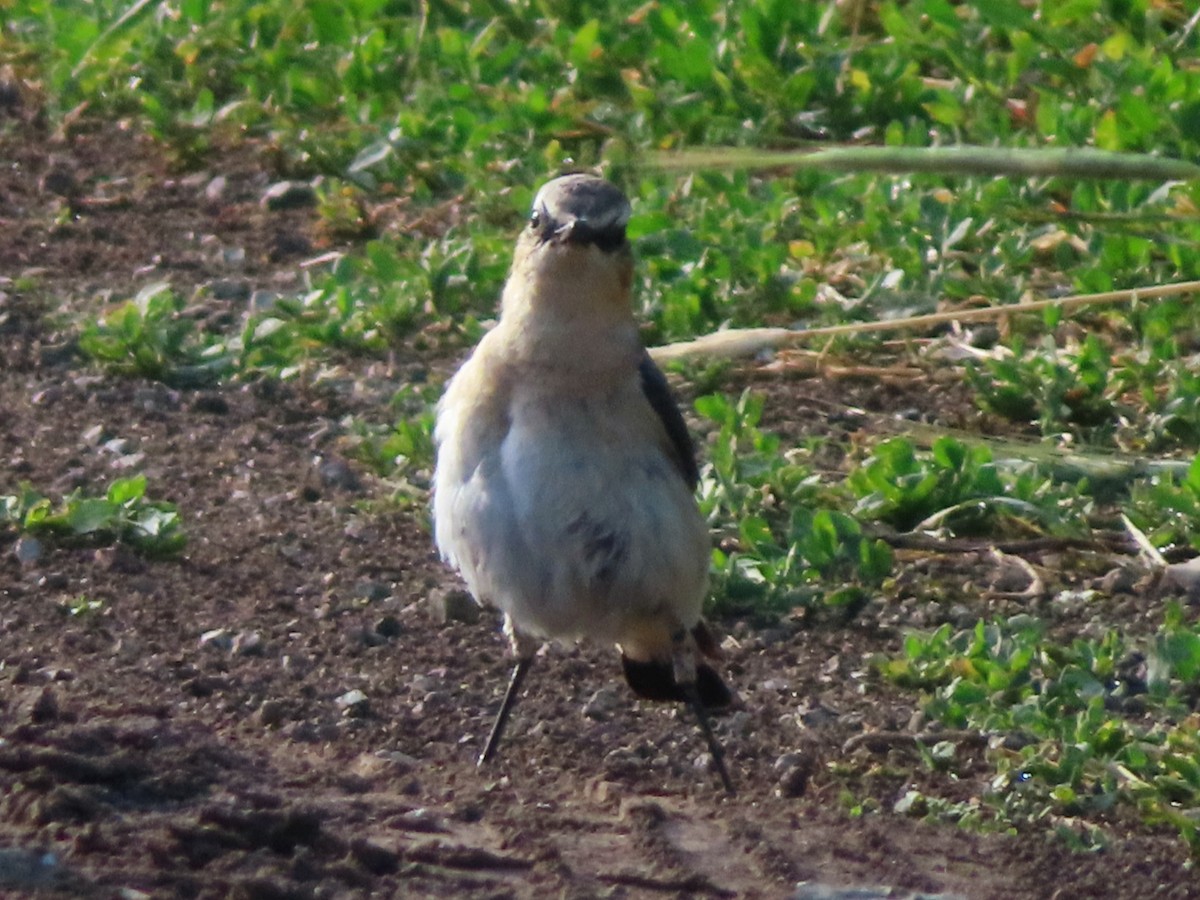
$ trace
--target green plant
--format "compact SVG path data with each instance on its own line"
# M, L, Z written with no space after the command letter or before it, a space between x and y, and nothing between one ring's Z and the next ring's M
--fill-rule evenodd
M1192 846L1200 850L1200 743L1196 717L1187 698L1200 668L1200 629L1185 622L1178 607L1172 607L1150 645L1141 645L1150 660L1144 677L1129 665L1140 645L1112 632L1099 639L1078 638L1066 645L1051 640L1040 621L1024 615L956 632L948 624L929 634L909 634L901 657L879 661L880 670L897 684L922 689L926 716L952 727L977 729L989 736L988 761L995 767L990 802L1000 820L1025 825L1049 817L1078 817L1098 827L1103 816L1117 805L1134 809L1148 821L1173 825ZM1135 715L1125 712L1148 708L1151 715Z
M853 514L869 520L880 520L902 531L944 528L956 533L1001 533L1005 525L1057 529L1067 527L1058 505L1066 499L1030 464L1002 470L993 460L991 452L985 445L969 446L949 436L936 439L929 453L919 453L910 440L903 438L891 438L876 445L869 457L847 477L847 485L858 499Z
M63 604L66 611L72 618L90 618L99 614L105 609L105 602L102 600L90 598L85 594L81 594Z
M126 542L151 556L170 556L180 551L187 541L175 505L146 498L146 476L138 475L113 481L103 496L88 497L76 490L57 504L25 484L18 492L0 496L0 526L23 534L56 536L61 538L102 543L117 541Z
M1111 365L1108 351L1095 335L1087 335L1077 352L1060 352L1049 336L1028 352L1017 341L1011 358L989 359L981 366L967 366L968 377L978 393L980 407L1017 421L1037 421L1042 433L1048 435L1069 431L1093 438L1115 427L1113 402L1109 395Z
M358 420L352 423L349 452L372 468L377 474L386 478L393 487L393 498L407 505L426 503L428 499L435 456L433 437L436 401L440 392L438 388L406 386L395 392L391 405L398 417L391 426L373 426Z
M135 375L177 386L198 386L212 383L230 371L231 363L218 341L199 334L192 320L183 315L184 303L165 283L155 283L142 288L134 298L98 320L86 323L79 338L80 349L109 370L126 375Z
M708 445L709 462L702 472L699 493L701 508L718 532L718 546L713 552L714 594L723 607L781 611L820 604L854 613L892 570L891 550L883 543L865 536L858 522L841 511L817 506L827 494L816 477L796 461L797 453L781 453L779 437L759 430L763 399L745 391L735 403L720 395L707 395L696 400L696 411L720 427Z
M1130 518L1160 550L1187 547L1200 551L1200 454L1192 460L1185 478L1177 479L1168 474L1159 475L1137 482L1131 490Z

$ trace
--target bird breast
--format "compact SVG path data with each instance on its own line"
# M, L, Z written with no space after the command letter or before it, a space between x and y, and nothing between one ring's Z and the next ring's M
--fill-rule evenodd
M506 424L470 466L459 466L456 478L440 465L434 504L439 546L458 565L475 597L504 609L519 630L540 638L595 638L619 643L666 639L672 629L696 624L706 587L709 553L707 529L690 491L668 455L664 429L641 392L636 371L612 384L575 385L568 395L550 380L520 379L508 390ZM470 417L460 417L453 429L471 429ZM445 445L457 440L455 434L438 435Z

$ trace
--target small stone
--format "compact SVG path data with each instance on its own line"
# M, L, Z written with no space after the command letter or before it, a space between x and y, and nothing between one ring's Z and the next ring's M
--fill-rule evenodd
M64 161L52 159L50 165L39 180L39 188L44 192L56 195L65 198L72 198L79 194L80 188L76 175L68 163Z
M808 782L815 769L815 759L809 754L796 751L792 751L783 754L775 760L774 769L778 777L776 792L782 798L793 799L803 796L806 791Z
M318 475L323 485L336 489L352 493L356 493L362 491L362 481L347 461L339 456L319 458L316 466Z
M70 584L70 579L64 572L53 572L45 575L38 579L38 583L39 587L49 590L65 590Z
M223 687L223 683L220 679L210 676L201 674L184 681L181 687L186 694L198 698L207 698Z
M261 198L261 205L270 210L277 211L310 207L315 206L317 202L316 192L312 185L304 182L294 181L280 181L268 187Z
M255 631L238 633L232 640L231 648L234 654L245 656L258 656L263 654L265 648L261 634Z
M1110 595L1134 593L1139 576L1130 567L1118 566L1108 572L1098 580L1097 588Z
M29 566L35 563L43 556L43 544L36 538L28 536L23 536L16 541L14 548L14 554L19 563L23 566Z
M111 463L113 468L125 470L141 468L146 459L146 452L139 451L134 453L122 455Z
M349 634L351 638L351 645L360 645L368 647L376 647L385 645L388 640L370 627L356 625L351 628Z
M351 856L356 862L373 875L381 876L395 872L399 868L400 858L397 853L362 838L352 840L350 852Z
M825 706L818 700L800 707L797 711L797 715L800 721L805 727L812 728L828 724L837 720L841 716L838 711Z
M274 308L280 299L280 294L274 291L260 289L253 292L250 296L248 306L248 310L251 314L268 312Z
M31 403L35 406L47 406L55 404L62 398L64 393L60 387L50 387L36 392L31 397Z
M369 714L369 701L366 695L361 690L353 689L336 698L335 703L342 711L344 716L355 718L361 718Z
M315 723L307 721L295 723L285 729L285 733L290 740L306 744L318 743L325 739L326 732Z
M50 686L46 684L27 707L28 720L35 724L43 724L56 721L59 717L60 711L56 694Z
M212 202L220 201L225 192L227 184L227 178L223 175L217 175L209 181L204 190L205 199Z
M385 639L393 639L399 637L402 632L402 628L398 618L393 615L386 615L379 620L375 626L375 632Z
M260 706L258 712L258 718L260 723L265 727L272 728L277 727L282 724L286 717L286 710L284 704L276 700L265 700Z
M615 686L609 685L594 692L582 708L582 712L585 717L596 720L602 720L623 704L621 693Z
M452 621L473 624L478 621L480 613L479 606L467 591L455 588L433 590L428 598L429 612L436 623L443 624Z
M199 642L199 647L228 651L233 648L234 638L227 629L219 628L204 632L200 637Z
M109 546L96 549L93 554L93 559L97 566L104 570L124 574L138 574L146 570L146 562L123 544L114 544Z
M208 291L215 300L245 302L251 297L251 285L243 279L218 279L208 283Z
M229 411L229 405L225 398L217 392L203 392L195 396L191 404L191 410L195 412L206 413L217 415L226 415Z
M369 603L377 603L389 598L392 592L389 584L377 581L361 581L355 584L353 591L355 596Z
M83 432L82 437L82 441L86 446L95 447L101 445L107 438L104 424L95 424Z
M273 237L268 250L268 259L273 262L280 262L291 257L310 255L313 251L313 246L310 240L303 235L295 232L280 232Z

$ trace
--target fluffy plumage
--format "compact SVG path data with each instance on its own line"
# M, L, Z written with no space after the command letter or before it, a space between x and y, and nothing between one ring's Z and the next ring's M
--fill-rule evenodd
M731 697L716 671L698 661L695 636L707 583L710 538L692 494L698 476L691 440L664 378L640 343L631 305L632 255L624 234L630 206L618 189L599 178L571 174L547 183L537 195L529 223L519 238L497 323L450 382L438 409L434 513L437 546L479 601L502 609L520 666L513 680L518 685L540 640L589 638L620 645L631 687L651 699L697 699L706 706L726 705ZM485 756L498 738L512 698L508 697Z

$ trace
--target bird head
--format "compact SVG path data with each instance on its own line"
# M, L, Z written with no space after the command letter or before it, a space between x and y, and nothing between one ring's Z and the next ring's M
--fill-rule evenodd
M526 228L518 240L511 276L505 298L505 313L513 306L534 305L547 312L569 315L585 315L607 309L629 312L632 275L632 253L625 232L632 211L628 199L616 186L602 178L585 174L566 174L548 182L536 193Z

